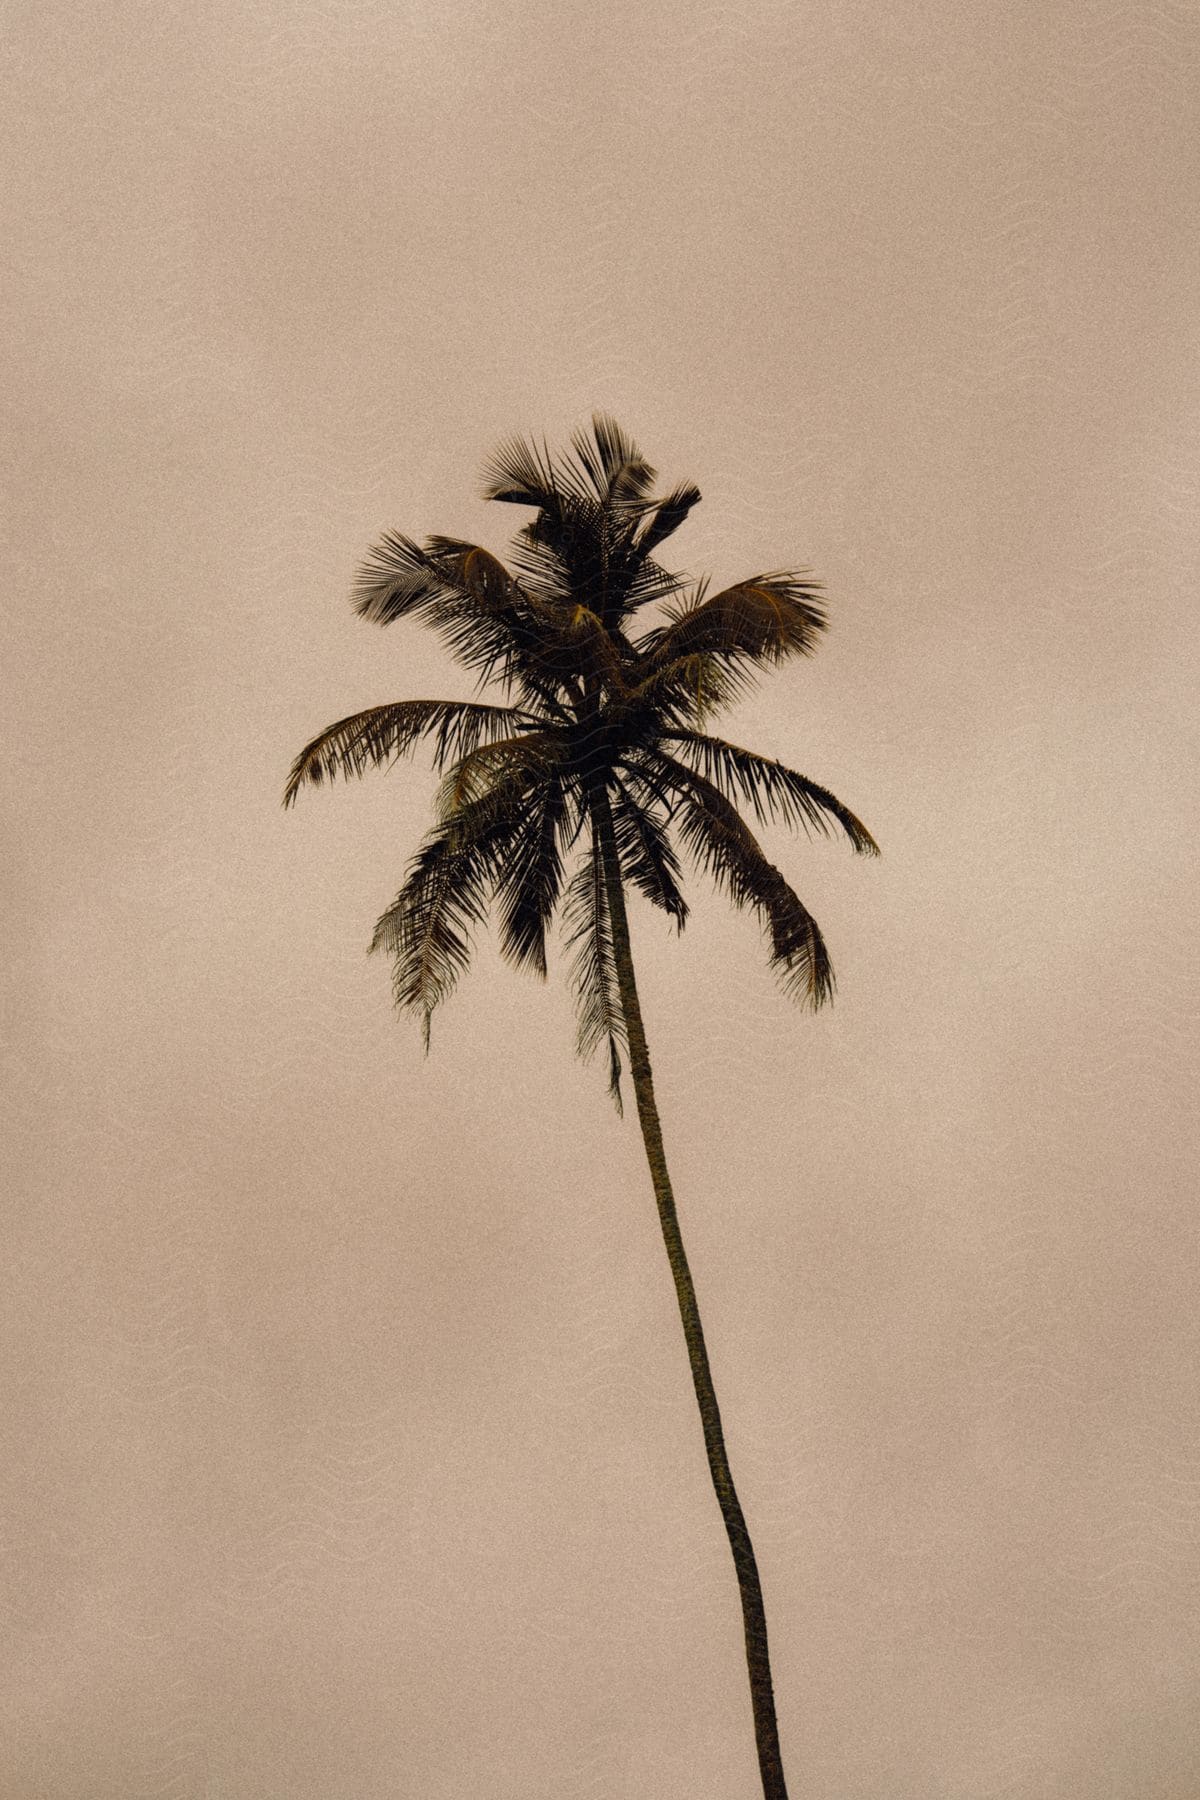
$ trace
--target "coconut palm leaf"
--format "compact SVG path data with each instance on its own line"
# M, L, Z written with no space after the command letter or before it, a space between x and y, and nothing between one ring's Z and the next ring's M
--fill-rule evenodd
M540 453L533 443L517 435L502 441L484 466L482 491L484 499L551 510L558 506L560 497L553 460L545 446Z
M691 483L683 483L649 511L637 536L637 546L642 555L648 555L680 527L692 509L702 498L699 488Z
M598 501L605 505L637 504L647 498L657 477L657 471L650 466L635 443L610 415L598 413L593 416L590 437L581 431L573 434L572 443L577 465L585 474Z
M778 870L768 859L736 810L712 783L660 751L651 756L652 770L677 798L680 834L700 868L712 876L738 906L756 911L767 929L771 945L769 961L782 978L784 991L817 1009L833 997L835 983L831 962L818 925Z
M647 899L674 919L681 931L689 914L687 903L679 887L680 865L664 823L656 817L651 807L634 799L626 782L617 776L613 784L612 807L616 838L622 873Z
M587 1061L602 1043L607 1051L609 1091L620 1113L623 1109L620 1083L622 1070L621 1051L628 1043L621 1003L602 859L594 838L566 893L563 908L567 950L573 952L570 974L578 1015L577 1053Z
M638 545L632 525L623 525L611 515L604 517L592 501L566 501L558 515L541 513L517 535L511 557L525 592L552 609L583 603L603 619L607 629L616 632L633 609L678 597L687 587L686 579L663 568Z
M662 741L676 749L731 799L739 798L749 803L761 823L776 819L818 834L830 835L831 820L841 827L858 853L878 857L879 846L862 822L829 791L782 764L712 736L688 731L667 731Z
M540 615L536 598L526 593L496 558L480 547L458 540L435 537L422 546L398 533L386 533L362 568L354 591L355 608L362 617L383 625L411 616L437 629L458 661L476 674L481 689L491 681L552 707L563 681L562 656L556 652L554 620Z
M482 740L530 721L527 715L510 707L446 701L406 701L372 708L334 723L305 746L294 761L284 793L284 806L293 805L303 784L318 786L338 775L361 776L369 766L382 767L409 752L423 737L434 736L434 767L440 771L448 759L470 753Z
M447 771L438 791L435 809L439 819L447 823L464 809L480 800L507 775L527 771L537 762L544 771L562 756L560 740L553 731L530 729L525 732L478 745L460 758Z
M506 875L507 858L519 834L530 795L544 777L528 767L509 772L490 789L429 834L415 858L401 892L377 922L369 951L387 950L393 960L393 990L397 1006L421 1014L425 1047L429 1048L431 1016L435 1008L451 994L469 963L473 945L472 928L484 922L490 901Z
M631 716L655 730L700 724L710 715L730 707L754 687L755 674L744 658L721 658L707 651L681 655L646 673L646 659L639 658L634 671L642 677L624 697Z
M531 798L509 849L497 895L501 900L501 949L515 965L532 967L540 976L546 976L545 936L562 888L562 841L567 829L567 796L561 776L551 775Z
M378 624L387 625L401 618L427 613L440 602L446 603L455 595L461 599L468 597L469 591L448 583L428 550L401 532L385 532L360 567L353 591L355 609L359 616Z
M700 590L691 604L674 610L667 624L648 633L639 643L638 650L647 657L652 674L680 659L701 653L723 661L773 665L791 654L811 655L827 622L817 586L794 573L773 573L745 580L708 597Z
M572 437L573 460L568 455L555 459L544 444L540 451L533 442L515 435L504 441L488 460L484 470L484 497L512 504L537 506L541 511L557 512L564 498L592 498L604 507L645 501L657 476L633 441L609 414L595 413L591 422L591 433L575 432Z

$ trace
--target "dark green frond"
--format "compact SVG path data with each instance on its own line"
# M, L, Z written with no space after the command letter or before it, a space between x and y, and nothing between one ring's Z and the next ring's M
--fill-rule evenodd
M408 701L373 708L335 723L310 742L294 760L285 790L284 806L292 805L305 782L316 787L338 775L362 775L369 766L381 767L411 750L422 737L434 736L434 766L441 771L448 759L471 753L484 739L493 738L521 723L535 723L515 709L471 703L436 701Z
M502 902L501 949L517 966L532 966L543 978L546 973L545 933L560 895L563 875L560 842L566 823L566 797L562 781L552 776L527 806L518 829L511 842L498 895Z
M596 414L589 434L577 431L572 440L573 457L556 460L519 439L508 440L487 470L487 496L537 507L537 516L519 534L515 558L530 594L537 593L550 605L572 599L581 602L611 625L632 607L679 593L681 582L650 562L650 551L685 514L693 490L680 489L663 504L650 499L656 474L631 438L608 415Z
M425 547L399 533L385 533L361 567L352 593L355 609L361 617L384 626L408 616L442 631L456 649L462 640L469 646L476 628L487 625L511 594L513 583L496 559L477 547L434 539ZM453 554L432 546L451 544Z
M507 776L537 768L547 774L561 754L561 747L566 740L554 730L529 730L518 735L496 739L472 749L449 768L438 790L436 812L441 821L448 822L459 812L480 800Z
M647 634L637 647L649 657L654 672L682 658L698 654L714 656L729 663L774 664L793 654L811 655L827 620L818 599L819 587L794 574L780 573L760 576L733 586L676 611L668 624Z
M544 448L541 454L531 441L514 436L502 443L488 460L483 471L483 497L488 500L553 509L557 506L559 498L554 467L548 452Z
M426 539L424 551L440 577L460 593L469 594L485 612L499 615L516 614L527 599L509 572L497 557L482 547L466 541L433 534Z
M585 473L598 500L604 505L636 504L648 497L658 472L648 464L638 447L610 415L598 413L593 415L590 438L580 431L573 435L572 444L578 464Z
M520 570L528 591L539 595L551 609L578 601L599 611L603 603L607 567L611 560L618 529L600 502L588 496L567 495L553 510L544 509L516 535L513 550L513 562Z
M417 1010L422 1016L425 1047L429 1048L431 1019L434 1008L450 995L469 963L472 947L471 928L483 923L494 877L494 853L491 846L462 845L449 827L431 836L422 847L398 896L378 921L369 949L388 951L393 963L393 991L397 1008Z
M622 552L622 559L617 565L621 575L621 613L626 614L651 604L668 602L675 599L691 585L688 576L670 572L655 561L639 543L633 543L629 549Z
M481 687L494 679L526 700L561 712L560 696L570 685L570 669L556 643L555 621L489 551L460 540L432 536L423 547L397 534L387 534L360 573L355 602L359 614L383 625L408 615L437 629L456 658L477 676Z
M691 510L702 498L700 491L693 483L684 483L679 486L650 512L638 535L637 546L642 555L648 555L681 526Z
M469 963L472 945L471 930L484 920L489 902L505 876L511 853L530 805L546 777L536 761L528 767L512 769L486 793L429 834L413 862L400 893L378 921L369 950L386 950L392 956L394 996L398 1007L422 1012L426 1046L433 1008L450 995Z
M629 692L626 702L632 716L642 718L652 725L682 726L701 723L713 713L729 707L753 688L754 673L741 659L720 657L708 651L679 656L646 674ZM637 672L642 670L649 659L642 659Z
M674 795L678 803L676 817L682 838L700 867L724 887L735 904L756 911L768 930L771 944L770 963L781 976L785 991L817 1008L833 997L834 973L819 927L777 868L771 864L734 807L712 783L667 755L654 751L647 759L653 772Z
M620 778L615 778L611 798L614 830L622 874L650 901L674 919L678 928L682 930L689 910L678 884L680 872L679 862L664 825L655 815L652 807L635 799Z
M577 499L565 498L556 513L542 512L518 533L511 556L525 592L541 601L550 622L557 612L580 602L601 617L610 630L635 608L676 598L687 585L685 579L666 571L636 545L633 525L589 498Z
M569 884L563 906L567 949L574 952L569 972L576 997L578 1024L577 1051L586 1061L602 1042L607 1050L610 1093L621 1112L621 1048L627 1044L620 999L617 970L600 854L594 836L581 866Z
M880 848L863 823L829 791L778 762L743 749L718 738L688 731L668 731L662 740L672 745L730 798L739 798L749 803L760 821L779 819L792 826L829 836L831 819L843 829L857 853L878 857Z
M352 593L354 607L359 616L378 624L387 625L401 618L425 612L448 597L444 576L426 549L402 533L386 532L372 548L359 570Z

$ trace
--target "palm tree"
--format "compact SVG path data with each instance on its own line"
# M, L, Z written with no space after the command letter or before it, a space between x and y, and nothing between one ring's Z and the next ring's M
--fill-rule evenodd
M701 497L689 482L655 499L656 472L613 420L598 414L563 457L516 438L503 444L485 470L485 497L535 511L514 539L513 573L484 548L452 538L384 535L360 573L354 598L359 615L382 625L412 617L433 627L483 690L495 683L505 704L410 700L373 708L329 726L295 758L284 798L290 805L304 786L386 765L427 739L441 780L435 825L412 862L400 893L378 921L371 946L393 958L395 1002L421 1016L428 1050L430 1017L468 965L473 930L497 902L502 952L515 964L546 975L546 933L561 900L578 1008L580 1054L606 1048L611 1091L620 1109L623 1048L628 1054L636 1105L682 1323L712 1481L731 1547L740 1592L759 1767L765 1800L786 1800L761 1587L751 1540L733 1482L695 1293L668 1173L633 962L626 904L627 882L682 928L688 914L673 835L738 906L758 914L786 992L816 1008L833 996L833 970L818 926L737 809L821 834L839 827L859 853L879 853L870 832L830 792L789 768L706 732L709 715L740 697L758 670L813 651L826 622L817 586L790 572L759 575L711 595L661 567L654 554ZM578 847L578 868L567 878L566 859Z

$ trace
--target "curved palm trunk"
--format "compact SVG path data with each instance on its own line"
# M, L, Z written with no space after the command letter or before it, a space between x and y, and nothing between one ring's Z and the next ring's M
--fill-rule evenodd
M787 1800L775 1712L762 1590L750 1536L732 1479L693 1281L681 1236L664 1149L637 989L618 853L607 794L593 796L593 810L602 860L621 1003L626 1027L636 1102L664 1239L678 1300L712 1481L730 1543L739 1586L759 1765L765 1800Z

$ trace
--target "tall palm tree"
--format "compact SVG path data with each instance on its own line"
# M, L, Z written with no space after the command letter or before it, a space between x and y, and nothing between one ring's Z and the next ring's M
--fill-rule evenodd
M360 573L354 598L359 615L382 625L412 617L433 627L483 688L495 683L507 705L408 699L341 719L307 745L292 766L285 805L305 786L383 766L428 740L441 781L437 823L411 863L403 888L377 923L371 947L393 958L395 1002L421 1016L428 1049L430 1017L469 963L472 930L498 902L501 950L515 964L546 975L546 933L561 900L578 1008L580 1054L606 1048L610 1087L618 1106L625 1049L669 1264L675 1285L713 1485L731 1547L740 1592L758 1757L765 1800L786 1800L760 1581L749 1533L733 1482L695 1293L668 1173L633 962L626 904L627 882L682 928L688 914L673 835L737 905L758 914L786 992L816 1008L832 997L834 975L819 927L778 869L770 863L737 807L821 834L839 828L859 853L879 853L870 832L830 792L795 771L705 731L709 716L744 693L758 670L813 651L826 622L817 586L790 572L759 575L711 595L660 567L655 554L701 497L690 482L654 498L655 472L613 419L598 414L562 457L516 438L503 444L485 470L485 498L534 509L514 540L512 572L485 549L454 538L384 535ZM574 849L579 862L568 880L565 861Z

